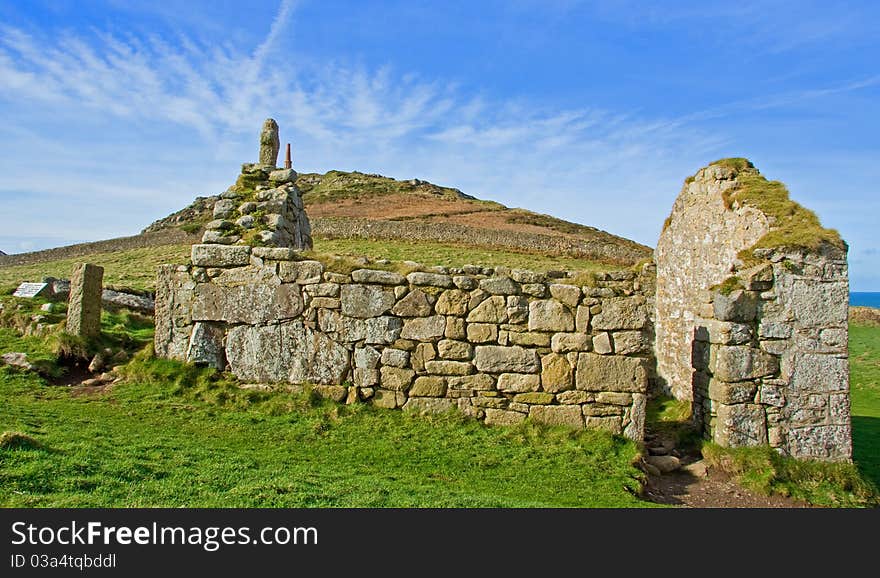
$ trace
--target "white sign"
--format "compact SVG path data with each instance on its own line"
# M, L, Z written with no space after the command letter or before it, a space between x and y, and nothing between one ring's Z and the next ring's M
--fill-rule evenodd
M49 284L45 283L30 283L26 282L21 284L13 294L14 297L32 298L48 292L46 290Z

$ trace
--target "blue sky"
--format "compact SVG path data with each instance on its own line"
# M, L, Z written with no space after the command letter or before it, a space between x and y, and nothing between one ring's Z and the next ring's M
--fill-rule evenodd
M280 122L282 142L291 142L298 171L354 170L430 180L474 195L588 224L653 246L684 178L716 158L745 155L769 178L786 182L794 199L816 211L825 225L838 229L850 245L851 287L857 291L880 291L880 242L877 237L880 167L880 2L785 1L665 2L551 0L465 1L185 1L0 1L0 249L10 253L135 233L152 221L188 204L196 196L220 193L235 179L240 163L255 160L260 123L269 115Z

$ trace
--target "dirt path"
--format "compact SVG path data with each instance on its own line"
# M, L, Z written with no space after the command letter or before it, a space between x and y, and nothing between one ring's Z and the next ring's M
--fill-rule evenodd
M768 496L747 490L738 484L728 473L708 465L697 450L682 451L675 447L670 438L649 432L646 437L648 453L655 456L670 456L680 461L680 467L665 473L648 473L648 479L644 489L644 497L651 502L689 508L805 508L814 507L807 503L782 496Z
M685 470L681 470L657 476L651 475L645 489L645 497L652 502L690 508L808 508L812 505L781 496L767 496L751 492L743 488L735 482L725 473L709 467L705 476L699 476Z

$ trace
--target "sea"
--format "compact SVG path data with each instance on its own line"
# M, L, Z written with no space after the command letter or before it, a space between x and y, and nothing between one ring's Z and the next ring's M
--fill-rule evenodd
M880 308L880 292L850 292L850 306L862 306Z

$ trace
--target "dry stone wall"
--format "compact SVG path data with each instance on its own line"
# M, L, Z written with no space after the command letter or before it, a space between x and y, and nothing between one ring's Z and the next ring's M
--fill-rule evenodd
M514 424L529 417L544 423L605 429L638 440L643 439L646 393L653 368L651 324L653 269L638 274L629 270L603 275L590 286L575 285L568 278L552 279L531 271L469 267L415 271L405 276L391 271L360 269L347 274L328 272L320 261L301 260L291 249L244 246L194 245L190 266L162 266L157 287L155 348L159 355L227 369L246 383L313 383L319 393L340 401L365 401L378 406L421 412L437 412L456 409L492 424Z
M726 294L718 291L708 292L695 322L694 363L694 412L706 435L721 445L735 447L767 444L795 457L839 461L849 460L852 454L848 370L848 287L846 254L827 246L820 252L773 250L762 252L770 263L738 273L745 287Z

